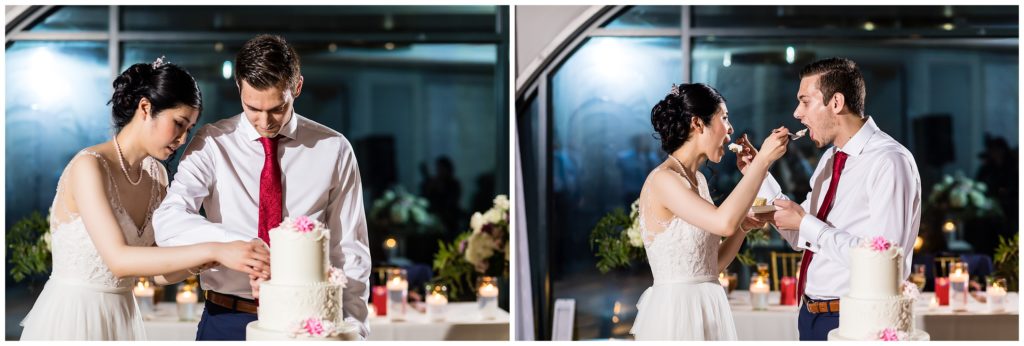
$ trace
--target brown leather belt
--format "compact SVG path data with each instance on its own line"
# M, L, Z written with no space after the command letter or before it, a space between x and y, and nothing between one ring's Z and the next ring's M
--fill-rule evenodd
M815 314L830 312L838 313L840 310L840 299L819 301L812 300L806 296L803 297L804 304L810 313Z
M257 314L258 303L254 300L242 298L236 296L215 292L208 289L205 293L205 297L207 301L216 305L232 310L246 313Z

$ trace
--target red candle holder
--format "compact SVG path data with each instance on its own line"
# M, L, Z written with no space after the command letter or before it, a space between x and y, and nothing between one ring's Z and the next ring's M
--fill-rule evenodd
M934 282L935 286L935 296L937 299L940 306L945 306L949 305L949 290L950 286L949 279L945 277L937 277Z
M372 303L374 306L377 315L382 317L387 315L387 290L385 286L381 285L377 285L372 287Z
M780 279L780 305L797 305L796 288L796 280L792 277L786 276Z

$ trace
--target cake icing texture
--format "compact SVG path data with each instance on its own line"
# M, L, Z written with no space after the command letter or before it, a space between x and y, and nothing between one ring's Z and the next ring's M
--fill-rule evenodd
M261 340L294 338L305 339L343 339L344 322L342 309L343 289L348 281L343 271L330 265L328 255L330 232L322 223L304 216L285 218L279 226L269 231L271 248L271 279L261 284L258 314L258 320L247 325L247 340Z
M927 340L931 337L926 333L914 328L913 306L918 294L916 285L903 281L901 271L902 255L899 246L888 241L881 237L875 237L862 243L850 251L850 289L847 295L840 298L840 307L839 328L829 333L829 340Z

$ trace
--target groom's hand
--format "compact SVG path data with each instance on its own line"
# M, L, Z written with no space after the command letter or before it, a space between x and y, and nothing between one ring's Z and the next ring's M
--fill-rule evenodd
M776 206L776 211L774 214L774 223L779 230L796 231L798 230L803 217L806 213L800 205L790 200L784 199L777 199L772 203Z

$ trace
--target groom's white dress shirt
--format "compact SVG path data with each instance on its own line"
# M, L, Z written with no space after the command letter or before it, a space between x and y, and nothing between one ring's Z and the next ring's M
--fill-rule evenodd
M786 231L779 232L795 250L807 249L816 252L808 270L805 293L813 299L835 299L848 293L850 276L849 252L862 240L880 236L901 246L904 258L901 274L904 279L909 275L914 245L919 229L921 213L921 186L920 177L913 155L903 146L878 128L870 116L862 127L843 148L830 147L819 161L810 181L812 189L801 205L807 213L801 221L798 232ZM815 218L831 180L833 158L837 150L849 155L841 174L832 209L826 221ZM758 195L767 199L786 198L776 180L770 174L765 180Z
M260 178L265 159L258 132L243 114L203 126L196 134L184 153L166 197L153 216L156 242L160 246L174 246L210 242L248 241L258 237L257 231ZM353 149L345 136L331 129L294 113L279 133L278 156L282 173L283 217L294 217L305 215L325 223L330 230L329 258L332 265L343 269L349 279L343 297L345 318L361 326L361 333L364 337L368 334L366 302L369 294L367 287L371 267L360 177ZM201 273L203 289L252 299L251 290L247 274L219 267ZM205 217L199 214L200 208L205 210Z

